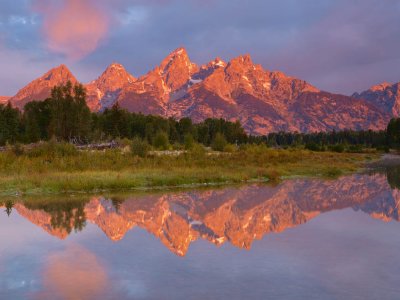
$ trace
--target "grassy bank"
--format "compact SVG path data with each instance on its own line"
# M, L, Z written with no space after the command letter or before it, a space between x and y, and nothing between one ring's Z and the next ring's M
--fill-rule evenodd
M362 154L319 152L298 149L286 150L269 149L263 146L248 146L230 153L210 153L197 149L176 156L167 154L153 154L143 158L133 155L128 151L124 151L119 149L102 151L78 151L70 145L48 145L28 151L20 151L16 149L0 153L0 195L41 194L46 194L76 192L94 192L112 190L144 189L192 185L215 184L225 184L255 181L279 180L287 176L309 176L334 177L360 169L366 162L379 157L377 153Z

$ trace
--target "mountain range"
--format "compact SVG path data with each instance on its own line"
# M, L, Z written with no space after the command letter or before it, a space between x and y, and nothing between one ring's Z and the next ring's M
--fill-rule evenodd
M358 130L380 130L385 128L390 118L400 116L400 84L391 84L385 83L373 87L367 91L348 96L322 91L303 80L287 76L283 73L264 70L262 66L254 63L249 55L240 56L228 62L218 58L203 66L198 66L190 60L187 51L183 48L179 48L167 56L159 65L145 75L135 79L121 64L113 63L95 80L86 84L88 105L92 111L96 112L112 107L115 103L131 112L138 112L176 118L188 117L197 123L207 118L222 118L232 121L239 120L248 133L259 135L280 131L294 131L303 132L326 131L349 129ZM13 106L23 109L25 104L33 100L43 100L49 96L52 87L71 81L73 83L79 82L64 64L49 71L23 88L14 97L0 97L0 103L10 101Z
M334 181L296 179L285 181L275 187L254 185L236 188L229 188L217 190L203 190L184 192L172 192L165 194L137 195L121 201L117 207L110 198L94 197L70 211L71 206L64 206L66 211L54 210L53 204L49 204L50 207L32 208L29 203L19 202L14 205L14 209L19 215L40 227L51 235L61 239L67 238L79 217L101 229L110 240L117 242L123 239L128 232L135 228L142 228L160 240L170 251L180 256L185 256L191 243L199 239L204 239L218 246L227 242L239 248L250 249L254 241L261 239L267 234L278 233L305 223L324 213L349 208L366 213L372 217L386 222L393 221L400 221L400 191L389 186L385 175L379 174L372 176L359 174L340 178Z

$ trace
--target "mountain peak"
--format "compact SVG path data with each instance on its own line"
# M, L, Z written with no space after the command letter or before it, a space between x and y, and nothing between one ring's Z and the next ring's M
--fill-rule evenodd
M387 82L383 82L383 83L373 86L370 89L370 91L374 92L383 91L389 87L390 87L394 84Z
M60 65L54 68L55 69L64 69L69 70L67 66L64 64L60 64Z
M108 66L102 74L97 80L97 81L102 80L107 80L111 78L119 78L123 80L123 81L128 80L128 82L132 82L136 80L125 68L122 64L115 62L113 62Z
M117 62L114 62L110 64L106 69L107 70L124 70L125 72L125 67L121 64Z
M62 64L50 70L40 78L43 80L62 80L66 79L66 81L70 80L71 81L76 81L76 80L72 73L68 68L66 65Z
M234 58L229 62L227 67L236 71L241 70L243 71L252 68L254 69L255 67L250 55L248 54L240 56Z
M168 55L162 62L160 66L161 71L165 72L171 65L176 64L183 64L190 67L192 64L190 60L187 52L186 49L181 47L175 50Z
M216 57L215 59L208 64L208 67L221 67L223 68L227 66L225 65L227 65L225 61L223 61L220 57Z
M116 62L112 62L106 69L97 79L86 85L87 93L87 102L89 107L93 110L100 110L101 108L108 107L112 106L116 101L120 93L124 87L133 83L137 80L134 76L127 72L123 65Z
M115 90L115 89L120 88L125 84L134 82L136 80L133 75L127 72L123 65L115 62L113 62L113 63L109 65L99 78L95 81L96 85L102 85L106 84L108 89L109 88Z
M239 57L244 61L242 62L245 62L253 64L252 59L250 55L251 54L246 54L242 56Z
M117 103L123 108L133 112L139 112L177 118L190 117L197 123L207 118L224 118L228 120L239 120L247 131L253 134L263 134L280 131L297 131L302 132L339 130L344 129L383 129L390 117L400 115L400 84L383 83L360 95L353 98L321 92L303 80L287 76L283 73L266 71L261 65L254 64L249 54L236 57L228 63L218 57L200 68L190 61L186 48L180 47L170 53L159 66L137 80L120 64L115 61L95 80L86 85L88 106L93 111L100 111ZM72 83L78 82L65 65L60 65L29 84L9 100L16 107L23 108L26 103L33 100L40 101L49 97L51 89L55 86L66 83L69 79ZM0 98L0 103L8 98Z
M198 66L190 61L188 54L185 48L182 47L175 50L166 57L162 62L158 69L159 74L166 85L171 91L175 91L183 87L188 82L192 75L198 71Z
M386 82L382 83L374 86L372 86L369 90L358 93L353 94L353 98L363 99L367 100L374 105L381 108L390 114L395 117L400 117L400 83L394 84Z
M241 64L246 65L253 65L253 62L251 57L250 54L244 54L246 55L242 55L237 57L232 60L232 62Z
M173 56L180 55L188 55L187 52L186 48L182 47L180 47L178 48L173 51L172 51L170 55L175 55Z
M41 77L33 81L26 86L18 92L15 96L10 99L10 102L15 106L22 109L26 103L34 100L41 101L49 97L52 88L59 85L65 84L69 81L74 84L78 82L75 77L67 67L66 65L62 64L50 70Z

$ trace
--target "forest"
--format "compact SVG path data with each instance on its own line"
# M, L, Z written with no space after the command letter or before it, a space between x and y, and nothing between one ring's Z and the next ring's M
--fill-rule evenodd
M238 121L232 122L221 119L208 119L199 123L193 123L190 118L175 119L137 113L130 113L117 105L98 113L92 113L86 103L86 93L84 88L81 84L73 85L69 82L65 85L54 87L49 98L44 101L32 101L25 105L23 111L13 108L10 104L0 105L0 146L20 144L30 144L42 141L55 140L61 142L67 142L79 145L125 139L134 140L154 149L164 150L171 149L190 148L197 143L221 151L243 144L265 144L271 147L285 148L290 147L303 147L312 151L358 152L366 148L374 148L387 151L391 148L400 148L400 119L392 119L384 131L351 131L353 130L308 133L286 132L271 133L266 136L256 136L248 135Z

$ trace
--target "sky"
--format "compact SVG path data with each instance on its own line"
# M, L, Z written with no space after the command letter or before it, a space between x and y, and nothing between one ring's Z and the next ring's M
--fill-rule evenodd
M13 95L26 84L57 65L66 64L80 81L88 82L99 76L110 63L118 62L124 65L129 72L136 76L143 75L160 63L163 58L178 47L185 47L192 61L202 65L218 57L228 60L243 54L250 54L254 62L261 65L267 70L280 70L291 76L303 79L321 89L337 93L349 94L367 89L371 86L385 81L394 83L400 81L400 0L395 0L0 0L0 95Z

